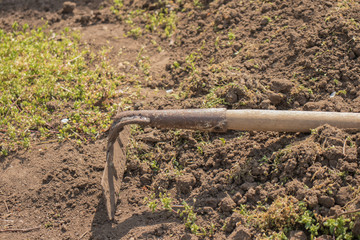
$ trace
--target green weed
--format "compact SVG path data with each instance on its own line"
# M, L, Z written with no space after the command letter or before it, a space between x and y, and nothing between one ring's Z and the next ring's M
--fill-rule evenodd
M60 139L74 138L83 141L94 140L107 129L111 121L110 117L116 110L116 104L111 104L109 100L116 95L115 91L121 82L122 76L114 75L111 69L105 60L106 54L95 56L86 49L80 49L79 44L80 38L78 32L71 32L66 28L59 34L46 30L46 26L30 30L26 24L21 27L15 22L11 33L0 29L0 93L0 132L1 140L0 147L2 155L23 147L29 147L31 143L30 139L44 139L56 136ZM91 69L88 63L92 64L96 58L99 63Z
M353 239L353 234L349 231L352 226L353 228L353 222L349 219L344 219L341 215L339 218L333 219L329 219L324 222L324 227L326 227L325 231L329 234L330 234L336 237L336 239L344 239L348 240Z
M167 8L162 8L157 11L151 13L147 12L143 9L137 9L132 11L128 11L123 8L123 0L114 0L112 5L110 9L114 14L121 18L125 15L125 23L131 26L131 30L125 35L137 38L141 36L145 31L155 32L164 37L171 37L176 29L177 17L175 11L172 11ZM136 18L140 18L143 25L138 25L136 19ZM122 9L122 12L119 10Z
M140 27L136 27L132 29L127 32L126 36L135 38L135 39L139 38L142 34L142 29Z
M194 211L194 208L184 201L183 200L181 205L174 205L174 200L166 193L159 193L159 198L156 198L155 193L151 193L149 197L144 197L144 203L147 203L148 206L154 213L158 207L165 210L169 211L175 214L179 217L183 219L186 228L187 228L194 234L198 236L212 236L216 230L215 225L211 222L209 226L203 227L198 226L196 222L197 220L197 215ZM181 208L176 211L175 212L174 207Z
M167 37L173 36L172 35L176 29L176 15L174 11L170 11L166 8L165 8L161 11L150 14L148 14L144 17L147 19L147 24L145 27L152 32L157 32L161 34L163 34Z
M113 0L113 4L110 8L110 9L114 14L119 15L119 11L123 6L123 1L121 0Z

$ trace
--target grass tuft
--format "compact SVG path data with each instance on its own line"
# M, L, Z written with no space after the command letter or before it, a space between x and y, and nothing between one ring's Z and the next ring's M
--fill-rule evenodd
M117 107L108 100L114 97L116 88L119 84L122 77L111 73L109 65L99 56L95 57L87 50L80 47L80 35L76 32L72 32L66 28L59 35L50 31L45 26L28 31L29 25L20 26L14 22L13 31L9 32L0 29L0 140L0 155L5 155L10 151L14 151L23 147L29 147L34 138L43 139L56 136L60 139L74 138L83 141L95 140L110 125L110 117Z

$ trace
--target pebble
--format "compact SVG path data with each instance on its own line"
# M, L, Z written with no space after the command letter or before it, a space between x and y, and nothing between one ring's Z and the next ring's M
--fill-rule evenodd
M63 119L62 118L61 123L65 124L68 123L69 119L65 119L67 118Z

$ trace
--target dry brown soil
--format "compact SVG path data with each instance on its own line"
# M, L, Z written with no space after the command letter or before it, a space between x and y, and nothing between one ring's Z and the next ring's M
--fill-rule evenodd
M223 134L159 130L148 128L134 133L129 148L129 158L114 222L107 220L100 182L105 160L106 134L95 142L79 146L69 141L59 143L55 140L34 144L27 150L18 151L0 159L0 229L29 229L29 231L0 232L0 239L194 239L202 237L193 235L177 215L160 209L153 213L142 199L154 192L167 191L178 205L184 200L193 207L198 216L197 225L208 226L213 223L216 229L212 239L248 239L261 238L261 230L245 224L235 225L243 220L233 209L244 205L254 209L261 204L269 207L278 196L287 196L296 201L303 201L321 219L335 214L360 208L359 167L360 133L348 132L329 126L322 126L313 134L262 132L230 132ZM122 18L111 13L109 3L98 0L79 0L73 13L64 13L63 0L0 0L0 28L10 30L14 21L36 27L47 21L51 30L59 31L66 27L82 32L82 43L95 51L105 46L113 47L108 56L115 67L130 75L135 70L127 65L135 60L140 48L144 46L151 65L150 78L141 83L144 98L133 103L132 109L199 108L209 101L209 92L226 101L213 105L230 109L267 109L356 112L360 111L360 44L359 40L360 6L354 1L273 1L201 0L201 7L195 7L192 1L170 2L174 6L185 10L177 12L177 31L170 39L148 31L136 39L123 35L131 29ZM125 0L124 11L140 8L152 12L161 7L155 0ZM311 238L309 233L299 224L291 234L301 236L295 239ZM196 72L192 72L186 59L192 53L197 53ZM184 97L177 99L164 92L170 89L188 94ZM151 159L157 162L158 168L154 170L142 157L151 152ZM235 35L234 39L229 39L229 30ZM134 22L143 27L139 17ZM173 66L175 60L180 67Z

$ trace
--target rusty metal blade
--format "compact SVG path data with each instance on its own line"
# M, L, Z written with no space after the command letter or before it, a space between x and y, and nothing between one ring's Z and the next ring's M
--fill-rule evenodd
M126 117L119 120L114 121L109 133L108 140L106 162L104 170L103 177L101 182L103 189L103 194L105 198L105 202L108 215L111 221L115 216L116 204L120 191L123 176L126 166L126 147L130 134L130 128L129 124L135 124L146 125L150 123L150 119L140 116L135 116L133 117Z
M116 141L108 148L107 152L107 156L106 163L101 184L102 184L105 201L109 219L113 219L115 214L116 204L119 194L123 175L125 170L126 164L126 147L130 134L130 126L125 126L116 139Z

